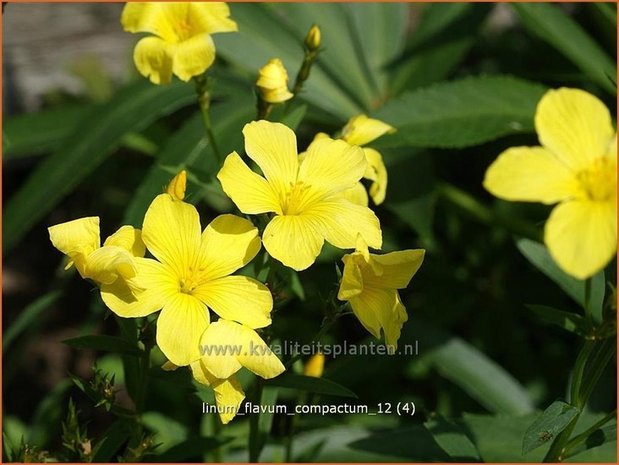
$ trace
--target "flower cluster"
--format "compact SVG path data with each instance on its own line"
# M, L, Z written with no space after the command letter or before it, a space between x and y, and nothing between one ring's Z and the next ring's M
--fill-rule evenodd
M395 128L361 114L349 120L337 140L321 134L300 154L295 133L283 124L259 119L244 126L245 154L260 170L259 174L236 152L229 153L216 176L226 194L248 219L230 213L217 216L203 230L197 209L185 200L187 177L185 170L172 179L164 192L156 196L145 213L141 231L125 225L100 245L98 217L88 217L49 227L51 243L65 255L83 278L92 280L100 289L102 300L111 311L123 318L147 317L157 313L155 342L167 360L164 370L188 366L197 381L213 388L223 423L230 422L245 396L236 374L242 367L267 380L281 374L286 368L261 337L272 322L273 297L268 286L253 277L238 273L264 249L269 257L298 272L313 265L326 242L340 249L355 251L342 257L344 265L338 298L348 303L364 327L378 339L383 334L390 353L394 352L407 313L397 291L406 288L423 261L423 250L408 250L378 255L369 252L368 248L381 249L383 240L379 219L370 208L362 178L372 182L369 193L376 205L384 202L388 177L380 152L364 146ZM154 34L138 41L134 56L138 70L156 84L170 82L173 73L183 80L200 77L213 62L215 51L210 34L237 30L225 3L128 3L123 10L122 23L127 31ZM273 104L293 98L287 86L288 75L280 60L274 58L261 70L257 84L262 101ZM320 47L320 28L313 26L305 42L306 59L301 69L306 79ZM324 356L313 359L306 372L311 376L321 376Z

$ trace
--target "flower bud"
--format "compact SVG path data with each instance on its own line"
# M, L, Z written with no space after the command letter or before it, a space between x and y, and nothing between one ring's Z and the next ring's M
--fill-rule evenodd
M304 375L312 377L322 377L324 369L325 356L321 353L317 353L310 358L306 364L304 368Z
M289 91L287 86L288 80L288 74L280 59L274 58L269 61L266 65L259 70L259 76L256 85L260 93L262 100L268 103L281 103L286 101L293 97L293 94Z
M166 189L167 193L177 200L183 200L185 196L186 184L187 177L186 175L186 171L182 170L171 180Z
M321 33L320 29L317 25L313 25L310 29L304 41L305 45L309 51L315 51L319 49L321 41Z

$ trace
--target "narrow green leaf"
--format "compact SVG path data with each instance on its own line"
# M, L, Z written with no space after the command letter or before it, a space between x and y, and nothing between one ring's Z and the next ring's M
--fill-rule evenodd
M292 111L281 118L280 122L284 124L293 130L296 130L302 121L305 116L307 109L307 105L302 105L293 109Z
M375 142L377 147L400 147L404 146L450 148L458 148L478 145L511 134L534 132L533 120L537 104L546 90L543 86L512 77L504 76L467 77L457 81L441 83L406 93L391 101L384 107L376 112L374 116L396 127L399 132Z
M55 303L62 294L62 291L53 291L37 299L26 307L12 324L5 329L2 344L2 349L6 352L17 337L23 332L30 328L32 328L37 324L42 313Z
M270 435L273 421L273 413L266 410L252 415L256 415L249 420L254 423L256 434L250 434L249 449L249 453L250 461L259 461L261 453ZM265 386L261 391L259 402L259 407L265 407L277 405L278 389L273 387Z
M592 79L608 91L616 95L616 64L579 24L558 6L546 3L511 3L512 7L516 11L525 27L533 34L545 41L561 53Z
M142 355L144 351L132 345L124 339L115 336L99 335L88 335L69 339L61 341L71 347L79 349L87 349L127 354L138 356Z
M567 274L559 268L544 245L528 239L518 239L516 244L521 253L538 269L557 284L562 289L574 300L584 308L586 295L585 288L585 281L577 279ZM592 278L590 303L593 314L601 316L605 292L605 285L604 272L602 271Z
M68 390L72 385L71 380L65 379L55 385L35 409L31 422L32 426L29 432L28 439L29 443L38 445L40 447L47 447L54 438L58 437L59 431L64 414L64 408L66 395Z
M142 416L142 422L148 429L155 433L155 443L161 443L157 450L166 451L186 440L190 431L187 426L181 422L159 412L153 411L147 411Z
M579 414L580 410L562 401L557 400L550 405L533 423L527 430L524 436L522 450L523 454L527 454L528 452L554 440L558 434L566 428L575 417Z
M527 414L533 410L533 404L523 387L508 373L499 365L481 352L461 339L453 337L427 354L431 362L443 376L459 386L482 405L493 412L515 414Z
M45 152L56 148L58 143L64 139L73 131L75 127L93 108L92 104L86 105L70 105L6 118L3 124L3 159L7 161L22 155L31 155Z
M266 384L269 386L274 386L316 393L318 394L357 398L356 394L345 387L339 384L324 378L319 378L289 373L286 373L278 377L267 381Z
M585 337L589 332L589 328L586 319L580 315L573 313L560 310L550 307L542 305L526 305L542 322L557 326L568 331Z
M605 462L616 463L617 431L617 424L612 424L596 430L589 435L586 440L569 451L567 462L591 463L592 462Z
M131 131L141 130L157 119L188 104L195 98L191 86L176 82L168 86L154 86L149 83L140 82L121 91L105 105L83 117L83 122L77 126L60 149L41 162L35 171L9 201L4 213L3 246L4 250L10 250L34 224L40 220L66 195L70 192L88 175L95 170L118 145L125 134Z

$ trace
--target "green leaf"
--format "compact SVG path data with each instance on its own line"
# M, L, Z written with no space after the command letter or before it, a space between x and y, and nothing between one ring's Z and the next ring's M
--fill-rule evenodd
M387 105L375 113L374 117L387 122L397 128L398 132L388 137L382 138L374 144L378 147L400 147L404 146L450 148L459 148L477 145L508 135L534 131L533 119L537 104L546 89L538 84L507 76L483 76L481 77L470 77L455 81L437 84L410 92L390 101Z
M318 394L357 398L357 395L347 388L327 379L306 376L289 373L286 373L266 382L267 385L304 391L311 392Z
M59 142L63 140L72 132L75 127L95 106L90 105L70 105L6 118L3 124L3 150L4 162L23 155L31 155L49 151L57 147Z
M273 422L273 413L266 410L252 416L249 422L253 422L250 428L249 453L250 461L259 461L262 450L268 439L270 434ZM260 392L259 407L277 405L278 389L266 386ZM257 432L251 435L252 430Z
M495 416L471 414L464 413L463 422L469 433L471 438L484 462L541 462L548 447L542 447L531 452L526 457L522 455L522 439L527 429L536 418L538 414L531 414L524 416L500 415Z
M606 90L616 95L616 64L604 51L585 31L581 26L558 6L545 3L513 3L512 6L518 14L524 26L533 34L545 41L574 63L582 71Z
M187 461L191 459L201 458L205 454L226 444L233 440L233 438L196 437L181 442L171 447L166 451L160 455L153 457L154 461L159 462L171 463Z
M552 442L556 436L564 430L580 412L580 410L562 401L557 400L550 405L531 425L527 430L524 436L522 448L523 455L545 444Z
M86 176L93 172L118 145L126 133L143 129L155 120L188 104L195 98L191 86L176 82L168 86L154 86L149 83L140 82L123 90L107 103L84 116L82 124L78 125L62 147L40 163L35 171L9 201L4 214L3 245L4 251L9 250L66 195L72 191Z
M580 315L573 313L560 310L550 307L542 305L526 305L542 322L557 326L570 332L583 336L589 335L589 326L585 318Z
M136 425L132 422L122 418L116 420L103 434L101 439L95 446L93 450L92 462L99 463L112 461L122 445L127 442L136 427Z
M43 447L47 447L60 431L60 426L63 419L65 400L68 390L72 385L71 380L65 379L55 385L35 409L31 422L32 426L28 436L28 442Z
M481 460L479 454L474 445L468 437L464 428L460 425L447 420L439 416L435 416L423 424L432 435L440 447L446 451L452 461L465 462L475 462Z
M62 294L62 291L53 291L37 299L23 309L17 318L4 332L2 344L2 349L6 352L10 347L13 342L20 334L28 329L32 329L39 323L41 314L57 301Z
M508 373L499 365L490 359L483 353L459 338L453 337L437 347L433 348L427 356L431 362L443 376L459 386L482 405L493 412L515 414L527 414L533 410L532 402L523 387Z
M596 430L589 435L585 441L572 449L570 449L568 458L565 462L577 462L582 463L603 462L616 463L617 441L617 424L612 424Z
M351 448L388 456L405 458L411 461L436 462L446 462L450 460L450 456L442 449L427 429L420 425L415 425L410 427L387 431L374 433L365 438L351 442L349 445Z
M518 239L516 244L521 253L538 269L557 284L562 289L574 300L585 309L586 302L585 281L577 279L569 275L560 269L544 245L528 239ZM605 285L604 272L602 271L592 278L590 303L592 314L597 315L601 317L605 291Z
M289 113L285 115L281 118L280 122L284 124L290 128L294 131L296 131L298 127L304 118L307 111L307 105L302 105L295 108Z
M144 352L144 351L135 346L132 345L124 339L118 337L103 335L89 335L61 341L71 347L79 349L88 349L109 352L128 354L137 356L141 356Z
M164 414L154 411L149 411L142 415L142 423L155 434L155 443L161 443L157 450L162 452L170 449L174 446L181 443L187 439L188 433L188 428L182 423Z

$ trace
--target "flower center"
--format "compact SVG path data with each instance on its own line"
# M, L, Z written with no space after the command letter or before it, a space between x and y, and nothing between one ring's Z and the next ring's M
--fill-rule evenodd
M293 183L291 182L289 187L282 200L282 211L284 215L299 215L307 205L309 199L308 192L311 186L307 185L300 181Z
M195 288L204 283L203 274L204 268L195 269L194 267L190 266L188 272L184 278L180 279L179 283L180 287L180 292L191 295Z
M179 41L188 40L192 35L192 28L190 24L187 20L182 20L177 22L175 26L175 31Z
M589 167L583 170L578 173L578 178L589 199L593 201L606 201L612 199L616 194L616 162L608 157L599 157Z

